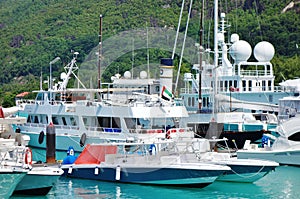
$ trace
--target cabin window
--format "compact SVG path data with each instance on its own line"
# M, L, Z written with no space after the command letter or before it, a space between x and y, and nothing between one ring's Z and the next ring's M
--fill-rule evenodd
M300 132L298 132L294 134L289 137L288 140L295 141L300 141Z
M134 118L124 118L126 125L128 129L135 129L136 121L136 119Z
M266 91L266 82L264 81L262 81L262 91Z
M59 122L58 118L53 116L52 119L53 124L58 125L59 123Z
M238 87L237 82L237 80L234 80L234 87L237 88Z
M38 116L34 116L34 123L39 123L39 121Z
M192 106L195 106L195 99L196 98L192 97Z
M36 100L38 100L42 101L43 99L43 93L38 93L36 97Z
M159 86L156 86L155 89L156 92L159 92L160 88Z
M242 83L243 91L246 91L246 80L243 80Z
M83 117L83 122L85 126L87 126L88 120L87 118Z
M115 118L107 117L98 117L98 122L101 127L115 128L119 128L121 127L120 124L121 126L120 118L113 117Z
M270 79L268 82L268 90L271 90L272 82Z
M31 116L29 115L27 119L27 123L31 123Z
M76 121L74 117L71 117L70 120L72 126L76 126L77 125Z
M221 91L224 91L223 85L223 81L220 81L220 87Z
M188 105L190 108L191 104L191 97L188 97Z
M40 118L40 123L44 124L48 124L48 119L47 115L41 115Z
M63 125L67 125L67 123L65 117L62 117L62 119Z
M252 91L252 81L249 81L249 91Z

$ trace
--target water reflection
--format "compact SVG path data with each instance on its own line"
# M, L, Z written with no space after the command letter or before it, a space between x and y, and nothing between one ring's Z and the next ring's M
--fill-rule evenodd
M62 177L49 193L46 197L27 197L30 198L42 198L55 199L60 198L64 199L67 198L108 199L139 199L168 198L176 199L197 198L213 199L242 198L260 199L263 198L287 198L289 199L298 198L298 187L300 187L300 168L294 167L280 166L276 171L269 174L260 180L254 183L236 183L216 182L202 189L192 188L175 188L160 186L148 186L133 184L114 183L99 181L79 179L75 179ZM24 198L24 196L15 196L11 198Z

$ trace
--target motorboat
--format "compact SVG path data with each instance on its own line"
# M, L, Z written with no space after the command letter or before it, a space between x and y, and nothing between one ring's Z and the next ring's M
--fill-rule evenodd
M199 162L195 163L189 163L182 160L179 155L175 153L171 153L167 150L160 149L152 150L150 154L147 147L150 145L154 145L162 147L169 142L163 141L165 142L147 143L143 142L139 143L125 143L117 145L109 144L104 145L98 144L88 144L73 164L65 164L60 167L64 170L64 176L69 177L116 182L127 183L134 183L146 185L159 185L170 186L193 187L204 187L209 185L215 181L219 176L230 170L230 168L226 166ZM121 146L121 150L117 148Z
M194 161L207 162L216 164L230 166L231 170L225 174L218 177L217 181L237 182L248 183L252 183L262 178L269 173L276 170L274 169L280 165L277 162L264 160L254 159L237 159L235 152L230 150L227 146L221 146L216 144L227 142L227 138L219 139L207 139L195 138L191 141L191 145L187 145L189 150L196 154L189 157L190 161Z
M244 148L237 151L237 157L240 159L253 158L258 159L262 159L275 161L283 165L291 165L300 166L300 133L300 117L296 116L289 119L278 125L276 129L276 133L280 136L275 136L265 135L265 139L266 138L262 144L254 144L246 141Z
M60 176L63 174L63 170L58 167L58 165L37 164L33 164L32 157L32 152L30 148L25 146L20 146L16 144L15 139L6 139L0 138L1 162L0 166L25 173L23 177L17 183L13 190L13 194L32 195L47 195L48 193L55 184Z

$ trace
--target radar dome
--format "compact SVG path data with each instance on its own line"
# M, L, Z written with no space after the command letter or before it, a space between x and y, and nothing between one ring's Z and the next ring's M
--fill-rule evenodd
M264 41L262 41L257 44L254 49L254 55L256 59L260 62L269 62L273 57L275 53L275 50L272 44L268 42Z
M239 35L235 33L233 34L232 34L230 39L232 43L234 43L238 41L239 41Z
M147 77L147 72L145 71L141 71L140 74L140 78L142 79L146 79Z
M60 75L60 79L62 79L63 80L67 78L67 74L64 72L63 71Z
M235 61L236 62L247 61L251 55L252 49L249 43L243 40L238 40L240 41L235 42L231 47L229 52L231 56Z
M131 74L130 71L126 71L124 74L124 76L126 79L130 79L131 78Z

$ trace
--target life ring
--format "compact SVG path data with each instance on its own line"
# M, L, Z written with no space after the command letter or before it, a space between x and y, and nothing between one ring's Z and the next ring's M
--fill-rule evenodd
M82 148L85 144L86 138L86 133L83 133L80 140L80 145Z
M41 131L39 135L38 141L40 145L41 144L43 143L45 134L44 131Z
M32 165L32 153L31 149L27 147L25 150L25 164Z

